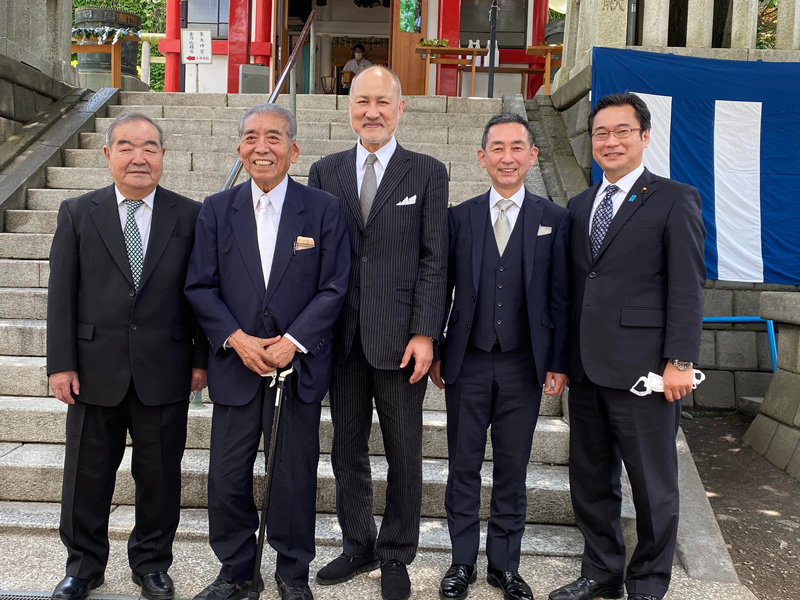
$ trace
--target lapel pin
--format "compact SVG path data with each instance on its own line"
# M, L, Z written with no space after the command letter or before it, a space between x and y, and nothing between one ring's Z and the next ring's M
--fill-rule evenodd
M636 200L637 195L633 194L635 195L632 195L628 201L630 202L634 202L635 198Z
M647 192L647 187L643 187L641 191L642 195L643 194Z

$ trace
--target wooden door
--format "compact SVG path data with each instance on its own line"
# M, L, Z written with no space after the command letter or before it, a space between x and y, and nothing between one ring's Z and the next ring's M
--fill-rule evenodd
M427 8L428 0L392 0L392 20L390 30L390 53L391 59L390 66L400 79L404 95L420 95L424 93L426 72L424 60L414 52L415 46L423 39L427 37Z

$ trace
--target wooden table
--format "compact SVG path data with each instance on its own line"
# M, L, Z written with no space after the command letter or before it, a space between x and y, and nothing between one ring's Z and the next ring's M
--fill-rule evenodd
M471 68L472 77L470 97L474 96L475 79L475 75L477 67L476 60L478 56L484 56L488 54L488 49L484 48L470 48L425 46L418 45L414 48L416 54L424 55L426 63L425 72L425 86L424 95L428 94L429 85L428 81L431 64L458 65L469 65ZM435 53L436 57L432 57Z
M85 43L78 43L73 39L71 46L71 53L111 53L111 88L122 88L121 60L122 54L122 43L131 41L140 42L139 36L131 35L120 36L117 42L113 44L109 42L101 44L94 40L98 40L98 38L87 37Z
M526 55L544 56L545 60L544 75L545 94L549 96L550 92L551 67L554 66L552 59L552 55L555 54L561 56L564 47L560 45L544 45L542 46L529 46L526 51ZM560 62L556 66L560 66Z

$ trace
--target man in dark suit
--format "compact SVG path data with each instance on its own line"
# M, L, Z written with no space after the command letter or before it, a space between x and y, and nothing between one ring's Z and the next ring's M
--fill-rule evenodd
M172 562L172 544L180 516L181 464L186 436L189 393L205 388L207 347L182 290L200 204L158 186L165 152L161 128L143 115L131 114L115 119L108 131L104 151L114 185L61 203L50 258L47 328L47 368L51 388L58 399L68 405L60 535L68 551L66 576L52 592L55 600L82 600L103 582L109 551L107 531L116 473L124 454L127 431L133 441L131 471L136 484L136 522L127 547L134 582L142 586L142 595L151 600L167 600L174 597L173 585L167 571Z
M624 597L623 582L631 600L658 600L666 594L669 585L677 532L679 498L676 441L681 412L681 398L692 390L693 364L699 359L705 275L703 251L704 235L700 197L696 188L652 174L642 166L643 152L650 140L650 112L639 96L628 93L599 98L588 119L594 158L605 173L601 181L569 201L573 231L571 244L572 312L569 374L570 456L570 483L576 522L585 539L581 578L551 593L550 600L580 600ZM621 495L621 460L625 463L636 509L638 543L625 573L625 550L620 525ZM663 374L663 392L641 398L628 391L647 372Z
M411 594L406 566L415 558L418 543L421 502L422 432L422 404L426 387L426 374L432 361L434 339L439 335L445 308L448 180L445 165L431 157L406 150L395 141L394 133L404 108L399 81L391 71L382 67L371 67L355 77L349 98L350 121L359 142L353 149L325 157L311 166L309 184L337 195L345 213L351 248L350 282L345 307L336 326L333 376L330 394L334 432L332 462L337 484L337 512L343 535L343 554L317 573L317 582L324 585L341 583L360 573L382 567L382 597L387 600L403 600ZM379 536L372 513L373 500L368 443L372 423L373 397L380 421L388 466L386 504Z
M477 157L492 179L491 190L449 210L448 299L455 293L442 352L442 362L431 367L431 380L446 391L449 469L445 502L452 547L452 564L441 581L440 598L461 600L467 597L469 584L475 581L480 532L481 467L484 459L487 430L491 425L494 469L490 518L486 544L488 564L487 581L504 592L504 597L511 600L533 600L532 592L518 572L526 515L526 477L534 430L537 422L543 384L547 395L561 395L566 384L569 216L565 209L524 189L523 182L538 153L525 118L508 112L489 119Z
M206 199L198 219L196 241L186 280L186 293L209 340L209 390L213 405L209 477L209 541L222 566L218 578L195 597L199 600L239 600L246 597L252 585L263 586L261 581L253 582L258 516L253 497L253 469L262 432L269 448L275 393L264 374L292 364L297 372L288 380L281 418L267 526L268 543L277 551L275 580L282 600L312 600L308 581L309 565L315 554L316 492L321 402L329 386L332 364L332 328L344 301L348 277L348 250L346 229L338 200L329 194L297 184L286 174L299 155L296 120L288 110L275 105L256 105L240 121L238 154L251 180Z

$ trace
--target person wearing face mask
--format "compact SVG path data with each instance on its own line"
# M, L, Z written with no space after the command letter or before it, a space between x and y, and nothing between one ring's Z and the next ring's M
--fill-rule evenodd
M354 76L372 66L373 64L363 56L365 49L363 45L357 43L353 48L354 57L347 62L342 70L352 72Z

